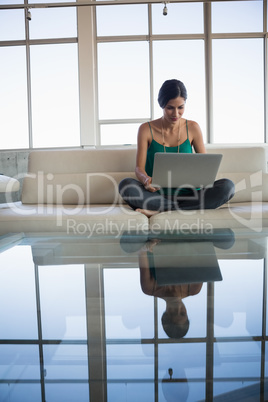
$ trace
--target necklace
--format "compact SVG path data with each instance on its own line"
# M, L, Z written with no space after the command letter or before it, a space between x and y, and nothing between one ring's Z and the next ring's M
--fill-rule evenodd
M166 153L166 149L165 138L163 127L163 121L161 118L161 129L162 139L162 143L164 148L164 152ZM179 154L179 150L180 136L180 120L179 122L178 137L177 141L178 143L178 152Z

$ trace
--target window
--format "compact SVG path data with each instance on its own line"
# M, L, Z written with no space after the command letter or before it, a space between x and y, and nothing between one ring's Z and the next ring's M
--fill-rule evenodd
M161 35L174 34L176 35L181 34L196 34L204 32L203 23L203 3L192 3L188 4L184 3L179 4L167 2L167 15L163 17L163 4L152 4L152 26L153 34L163 34Z
M149 68L148 45L146 42L120 42L116 43L103 43L98 45L98 62L99 68L98 72L99 102L99 115L100 119L112 119L147 118L150 116L149 101Z
M97 19L97 35L101 37L102 36L115 36L138 35L146 35L148 31L147 5L121 5L109 6L105 6L97 7L96 13ZM111 25L111 20L113 22Z
M212 3L212 33L251 32L259 32L263 30L263 1L256 0L254 1L234 1L220 2Z
M266 2L262 0L249 0L166 3L168 15L163 15L164 4L113 4L96 6L68 5L71 0L59 0L55 8L53 0L6 0L0 9L0 57L1 111L0 128L1 132L0 149L16 149L52 147L69 147L97 145L111 146L127 144L135 145L139 124L163 115L157 103L157 94L164 79L177 78L184 82L188 91L185 117L197 121L201 127L205 143L264 143L267 135L267 87L264 76L267 69L267 58L264 53L264 44L267 39L267 21ZM27 7L33 4L46 4L45 8L30 8L31 22L26 17Z
M64 8L30 9L32 17L29 27L30 35L30 39L66 38L77 37L76 20L76 8L69 7L65 9ZM59 25L59 20L61 22Z
M204 400L206 399L206 391L204 381L202 381L206 376L205 370L206 358L206 345L203 343L198 343L194 341L188 344L159 344L159 379L161 379L159 386L160 399L161 401L170 400L167 398L175 397L180 394L181 400L191 401ZM168 379L167 361L172 368L173 372L173 378L180 380L170 382ZM188 362L186 367L182 362Z
M97 7L98 61L98 69L100 141L101 145L124 144L135 144L140 123L161 116L162 112L157 103L157 96L159 88L166 79L177 78L185 82L190 95L187 104L188 116L193 119L198 120L206 138L206 112L205 91L204 40L168 40L169 35L191 34L203 34L203 3L197 4L168 4L168 14L163 17L163 5L154 5L150 7L139 6L109 7ZM120 36L132 35L128 41L120 41ZM107 22L111 15L116 22L112 26ZM137 24L138 28L132 28L137 18L141 19L141 23ZM150 14L152 18L152 27L146 25ZM151 87L150 70L151 65L153 73L153 84ZM120 10L125 18L118 20ZM153 35L162 36L161 40L156 40ZM133 18L132 23L128 23L129 17ZM151 29L153 34L147 39ZM146 35L146 43L141 35ZM134 41L139 36L140 41ZM106 34L109 38L103 39Z
M0 124L0 132L2 133L0 141L0 149L19 148L29 148L28 123L28 111L27 88L27 83L26 79L27 75L26 64L26 51L25 46L8 46L6 47L0 47L0 85L1 89L0 104L1 115Z
M206 112L205 89L205 77L204 54L204 44L203 40L172 40L168 41L154 41L153 46L154 86L154 118L162 116L162 111L157 102L157 98L158 92L163 82L167 79L171 79L176 78L185 83L188 95L184 117L190 119L195 120L200 124L205 141L206 139Z
M234 143L238 142L245 143L261 143L264 139L264 100L263 91L264 85L263 62L263 43L261 39L244 39L225 39L213 40L212 55L213 53L213 73L214 127L214 142L219 143Z
M122 144L127 145L135 144L137 140L137 136L138 130L140 123L132 124L122 123L120 124L102 124L100 127L101 144L118 145Z
M38 335L38 330L36 304L35 279L33 267L31 248L30 246L22 246L17 252L17 254L12 253L12 249L0 254L0 264L1 268L0 273L0 319L2 324L0 328L0 338L3 339L36 339ZM16 278L15 282L12 278Z
M150 339L154 337L153 307L154 309L153 298L148 298L145 294L141 292L140 285L140 270L135 265L133 268L129 267L125 269L121 268L109 268L104 270L105 313L106 315L106 339L110 340L117 339L129 339L133 340L141 338L139 337ZM135 322L132 320L135 316ZM124 303L120 302L124 299ZM131 292L128 291L131 287Z
M52 45L39 45L31 46L32 113L33 137L33 147L41 147L79 146L80 135L79 128L79 107L77 57L77 44L54 44Z
M25 39L24 15L24 10L0 10L0 41L6 41L21 40Z
M119 42L117 43L101 43L98 47L98 63L99 69L98 73L99 81L99 116L100 120L115 120L125 119L150 118L149 66L148 45L146 42ZM117 124L106 126L101 124L101 144L130 143L136 142L137 126L133 124L123 126Z
M76 264L71 264L67 266L39 266L40 293L41 313L43 318L42 327L42 336L46 339L82 340L86 338L86 313L84 273L83 266Z
M20 149L42 147L80 146L79 98L77 35L76 7L49 8L29 8L31 15L31 21L26 18L26 10L23 5L21 9L0 9L0 51L1 63L0 67L1 103L1 112L0 127L2 134L0 144L0 149ZM16 1L9 1L9 4L24 4L24 2Z

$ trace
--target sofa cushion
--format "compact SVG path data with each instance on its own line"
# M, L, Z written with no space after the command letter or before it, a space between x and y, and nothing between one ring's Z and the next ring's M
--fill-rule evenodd
M130 231L137 230L144 231L148 230L149 224L148 218L144 215L134 211L127 206L97 205L69 205L65 206L48 204L49 205L37 204L23 204L19 201L11 204L0 204L0 234L24 232L63 232L69 235L85 235L90 236L94 234L98 235L109 234L113 236L119 236L122 231Z
M215 210L173 211L159 213L149 219L144 215L124 206L99 205L81 206L73 205L63 206L50 204L46 205L35 204L27 205L18 202L11 204L0 204L0 234L24 232L64 232L71 235L100 234L108 233L117 236L123 231L146 231L149 227L151 232L159 235L162 231L176 231L196 233L211 233L212 228L244 228L260 232L263 228L268 227L268 202L236 203L223 206Z
M43 174L43 171L36 174L27 175L24 179L22 198L23 204L49 204L49 203L61 205L106 204L115 205L122 201L118 191L118 185L121 180L126 177L135 177L135 172L113 172L69 173Z
M268 202L249 202L247 203L240 203L226 204L217 209L211 210L195 210L189 211L183 210L163 212L152 216L150 219L150 228L152 232L167 231L175 231L177 230L195 233L199 232L204 233L209 233L212 228L246 228L260 231L268 225Z

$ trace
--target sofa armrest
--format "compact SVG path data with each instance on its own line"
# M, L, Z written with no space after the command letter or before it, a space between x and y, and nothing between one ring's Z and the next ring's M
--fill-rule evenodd
M14 178L9 177L2 174L0 174L0 193L7 193L19 191L20 187L20 184L18 180Z

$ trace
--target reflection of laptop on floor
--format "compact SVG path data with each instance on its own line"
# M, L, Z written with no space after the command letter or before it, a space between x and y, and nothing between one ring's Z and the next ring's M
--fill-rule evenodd
M152 253L148 255L150 268L154 268L156 281L159 286L180 284L187 283L196 283L214 281L221 281L222 277L220 269L213 244L212 242L176 242L172 243L160 243L155 246Z
M222 154L201 154L195 153L191 154L187 153L156 153L154 159L154 165L152 179L152 185L169 188L188 187L205 187L213 184L215 180L219 167L222 158Z

